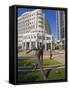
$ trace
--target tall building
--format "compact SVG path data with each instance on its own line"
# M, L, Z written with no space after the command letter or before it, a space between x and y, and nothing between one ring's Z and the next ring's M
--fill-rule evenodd
M58 39L60 42L63 48L65 47L65 15L64 11L57 11L57 35Z
M18 18L18 48L27 49L31 49L35 47L36 47L37 49L38 45L40 46L42 44L46 45L45 46L45 49L52 48L52 37L48 22L48 19L46 19L45 15L41 9L35 9L37 10L29 11L28 11L24 13L20 16Z
M46 33L51 35L51 29L47 16L45 16L45 30L48 32Z

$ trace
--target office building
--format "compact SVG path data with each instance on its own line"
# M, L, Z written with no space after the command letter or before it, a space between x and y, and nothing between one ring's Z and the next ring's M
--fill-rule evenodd
M45 46L45 50L48 50L50 47L52 50L52 39L51 30L48 20L45 15L41 9L36 9L32 11L28 11L24 13L20 16L18 18L18 48L21 49L19 48L24 49L31 49L36 47L36 48L42 44L46 45Z

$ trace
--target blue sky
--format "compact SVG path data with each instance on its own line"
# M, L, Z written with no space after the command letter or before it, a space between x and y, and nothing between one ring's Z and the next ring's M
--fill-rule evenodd
M43 11L48 18L48 21L50 25L52 34L54 38L55 37L56 39L56 10L52 10L44 9ZM31 11L35 9L27 8L18 8L18 16L19 16L25 12L27 11Z

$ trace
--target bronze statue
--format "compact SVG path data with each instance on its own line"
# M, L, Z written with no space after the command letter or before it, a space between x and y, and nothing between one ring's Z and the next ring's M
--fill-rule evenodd
M46 78L45 74L43 70L43 66L42 68L43 64L43 55L44 49L44 45L40 45L42 46L38 46L38 48L32 49L27 52L28 53L32 51L33 50L37 51L35 52L36 54L36 65L34 65L35 69L39 66L41 72L43 76L43 79L46 80Z
M38 48L36 51L36 57L38 61L38 63L39 61L42 66L43 64L43 55L44 49L44 45L42 45L39 47Z
M32 49L26 52L29 53L34 50L35 50L36 61L37 63L36 64L36 68L39 64L39 61L42 67L43 63L43 55L44 49L44 45L41 45L36 48Z

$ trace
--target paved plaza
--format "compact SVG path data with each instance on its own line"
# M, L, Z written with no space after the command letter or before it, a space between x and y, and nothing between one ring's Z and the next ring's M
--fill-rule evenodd
M53 59L58 61L63 64L65 64L65 51L63 50L55 50L53 51L52 52L52 57ZM46 52L46 54L44 56L44 58L49 58L50 56L50 51Z
M53 59L58 61L63 64L65 64L65 51L63 50L53 50L52 53L52 57ZM28 59L33 58L31 59L35 58L35 51L32 52L28 54L25 52L19 52L18 56L19 55L18 57L21 59ZM50 58L50 51L45 51L47 52L44 52L43 58L46 59Z

